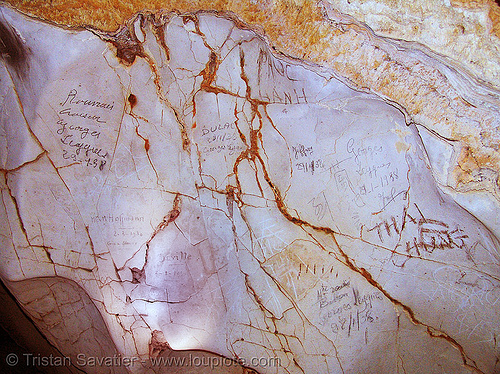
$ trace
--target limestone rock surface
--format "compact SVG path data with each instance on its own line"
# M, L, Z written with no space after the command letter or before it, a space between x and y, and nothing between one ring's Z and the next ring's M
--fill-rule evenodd
M89 373L251 372L268 373L495 373L500 371L500 325L499 110L498 91L459 64L444 59L430 49L379 35L359 21L343 24L347 16L332 4L323 4L321 40L311 44L308 58L277 52L270 35L227 12L140 12L114 32L89 27L77 30L59 27L23 15L8 6L1 8L2 59L0 81L1 248L0 277L44 336L61 354L60 366Z

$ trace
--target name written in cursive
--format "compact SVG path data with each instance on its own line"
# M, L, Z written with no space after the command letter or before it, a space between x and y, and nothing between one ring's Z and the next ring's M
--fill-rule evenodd
M96 100L88 99L81 99L77 97L78 93L79 92L75 89L71 89L68 94L66 98L63 102L60 103L61 106L65 106L68 102L68 104L83 105L112 110L114 106L114 102L110 103L102 102Z

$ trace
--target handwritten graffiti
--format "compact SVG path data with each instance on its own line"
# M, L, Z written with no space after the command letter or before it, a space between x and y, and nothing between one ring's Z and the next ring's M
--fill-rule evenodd
M382 294L378 291L361 294L357 288L351 285L350 279L346 279L339 284L333 286L329 285L322 285L317 291L317 298L320 311L320 325L329 328L333 334L347 333L347 338L354 332L358 332L366 328L380 318L376 314L376 304L380 303L383 299Z
M404 208L401 218L393 216L368 229L367 232L376 231L379 239L382 243L389 237L401 238L404 229L410 225L416 228L416 235L404 242L404 247L407 254L421 256L423 252L432 253L436 250L457 249L463 249L470 255L469 237L458 225L451 227L446 223L442 221L423 217L419 218L414 217Z

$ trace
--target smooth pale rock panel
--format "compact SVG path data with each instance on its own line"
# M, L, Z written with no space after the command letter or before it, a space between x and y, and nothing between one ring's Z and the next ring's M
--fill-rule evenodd
M101 316L87 294L73 281L59 277L41 277L9 283L9 287L23 306L25 311L30 315L36 325L50 343L65 355L64 359L57 363L55 357L62 357L54 354L53 362L55 367L75 367L90 373L97 373L102 372L102 368L94 364L96 358L119 357ZM38 355L24 357L30 366L36 366ZM121 368L109 366L109 372L115 373L121 372Z
M110 31L114 30L136 13L150 8L160 20L163 8L187 12L202 9L223 12L232 12L250 25L264 31L273 49L299 59L304 59L333 69L359 89L368 89L404 108L409 120L427 128L436 137L451 143L453 150L446 180L442 187L468 210L477 215L499 216L496 207L500 195L498 170L500 165L498 122L500 102L496 77L499 73L497 52L500 8L493 0L470 1L466 0L402 3L391 0L353 1L272 0L263 2L249 1L166 1L151 0L115 1L113 9L108 12L101 11L108 5L97 0L85 7L75 6L72 0L64 0L49 7L35 0L28 2L9 0L10 3L29 14L64 25L95 27ZM126 60L132 59L139 50L134 43L124 42L129 47L119 49L118 55ZM136 22L131 29L132 34L125 31L121 36L124 41L137 31L139 41L144 42ZM489 228L498 232L498 220L492 219ZM396 39L381 38L377 35L390 36ZM474 204L469 198L470 193L474 195Z
M299 60L274 55L263 38L230 15L211 13L138 15L115 33L64 30L28 19L9 9L2 9L9 45L23 59L4 58L1 89L5 109L2 113L2 231L3 249L0 273L21 305L65 356L117 354L135 359L133 365L113 365L113 371L134 373L167 372L155 364L178 350L197 350L188 353L211 362L228 358L224 370L254 370L261 373L420 373L493 373L499 370L499 241L483 217L472 215L440 187L448 177L454 145L412 121L403 108L366 90L356 89L334 71ZM54 331L61 317L50 313L61 303L82 321ZM433 63L431 56L409 49L396 51L401 56ZM83 352L93 338L106 342L102 352ZM189 361L175 368L180 372L208 369ZM67 344L72 333L82 337L82 344ZM109 372L109 368L97 365L87 372ZM46 302L35 302L39 292ZM185 352L175 357L192 358Z

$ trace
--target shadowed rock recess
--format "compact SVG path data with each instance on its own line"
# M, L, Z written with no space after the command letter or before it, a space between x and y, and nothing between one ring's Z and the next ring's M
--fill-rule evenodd
M0 8L0 98L0 189L0 275L3 282L49 346L42 354L17 354L23 365L48 372L127 373L500 373L500 297L499 130L500 101L496 89L422 46L378 36L361 22L342 25L338 14L325 3L322 18L337 33L323 64L278 53L263 33L227 12L140 12L113 33L88 26L78 30L59 27L23 15L8 7ZM6 354L1 359L14 370L17 364ZM337 55L336 47L353 45Z

